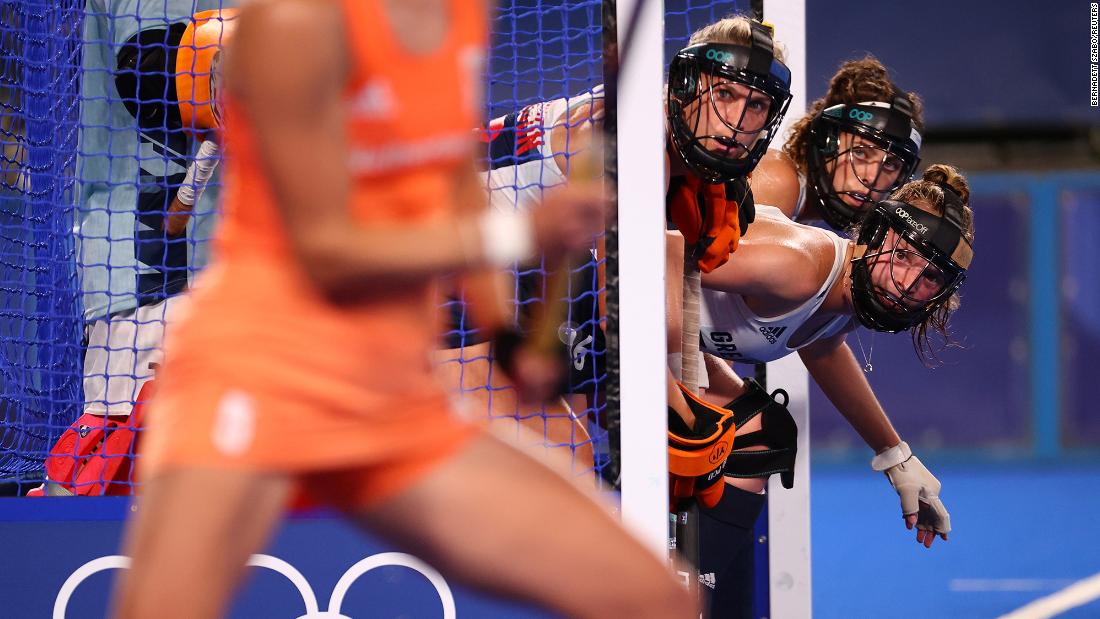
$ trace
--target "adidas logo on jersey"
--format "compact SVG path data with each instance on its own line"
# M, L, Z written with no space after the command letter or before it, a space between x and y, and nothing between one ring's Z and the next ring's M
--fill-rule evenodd
M384 81L375 80L367 83L356 92L351 102L351 112L360 118L375 119L390 117L394 114L395 106L394 96L390 84Z
M715 573L711 572L711 573L700 574L698 577L700 583L706 586L712 590L716 589L716 580Z
M760 327L759 331L770 344L775 344L777 340L785 331L788 327Z

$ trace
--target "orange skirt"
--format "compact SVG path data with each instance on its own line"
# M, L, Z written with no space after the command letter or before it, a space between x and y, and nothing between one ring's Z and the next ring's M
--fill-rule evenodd
M173 469L208 468L289 474L320 493L308 492L329 503L363 506L379 501L401 491L460 451L480 430L460 417L446 394L429 375L414 382L435 387L411 392L381 392L327 374L310 377L310 369L274 359L243 358L229 353L195 355L193 350L169 348L164 367L157 374L155 392L148 405L138 456L139 477L146 481ZM239 346L227 344L222 350L243 350Z

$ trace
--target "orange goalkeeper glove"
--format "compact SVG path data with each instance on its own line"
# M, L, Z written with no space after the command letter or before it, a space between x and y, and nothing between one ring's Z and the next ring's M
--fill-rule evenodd
M703 272L708 273L724 264L736 249L740 239L756 215L751 192L745 179L723 183L705 183L693 176L680 177L670 189L670 218L693 251L697 266Z
M677 383L695 417L694 427L688 427L678 413L670 406L668 410L669 471L670 475L670 501L672 511L676 511L686 499L695 498L704 507L714 507L720 499L724 490L723 473L726 461L734 442L735 428L733 412L704 402L679 383Z

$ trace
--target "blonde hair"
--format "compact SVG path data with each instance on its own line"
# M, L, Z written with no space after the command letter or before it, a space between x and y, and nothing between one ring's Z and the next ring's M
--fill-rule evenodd
M808 172L807 155L809 144L810 123L825 109L838 104L852 105L867 101L893 102L894 97L904 95L909 99L913 109L913 122L918 131L923 132L923 103L916 93L902 91L891 79L885 66L871 54L860 59L847 61L841 65L831 80L825 97L815 101L805 115L792 126L789 137L782 150L794 162L799 173L804 175Z
M752 38L751 19L745 15L733 14L696 30L689 39L688 46L698 45L704 43L724 43L745 46L751 46ZM773 36L775 58L782 62L786 61L785 47Z
M964 238L972 243L974 238L973 213L969 206L970 188L966 179L957 168L946 164L933 164L926 169L920 180L911 181L901 187L892 194L891 199L912 204L917 201L921 202L937 214L943 214L945 195L943 185L949 186L958 195L964 207Z

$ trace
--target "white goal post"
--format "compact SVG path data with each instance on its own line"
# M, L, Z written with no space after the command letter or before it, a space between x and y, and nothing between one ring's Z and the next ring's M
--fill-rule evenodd
M664 216L663 165L664 131L663 88L664 0L645 0L628 58L620 75L619 100L631 103L618 109L618 126L631 128L618 134L619 209L619 340L622 423L622 515L624 523L657 554L667 556L668 516L665 373L667 360L665 339ZM769 389L783 388L791 395L790 409L800 429L795 489L785 490L774 479L769 489L769 549L771 617L811 617L809 430L807 372L796 355L768 365ZM792 74L793 101L773 146L780 146L790 125L806 111L805 0L767 2L764 17L775 26L777 38L784 44ZM638 0L618 0L617 9L620 40Z

